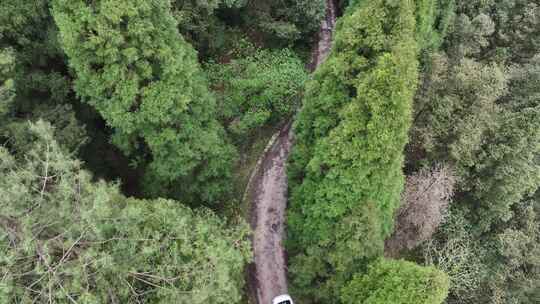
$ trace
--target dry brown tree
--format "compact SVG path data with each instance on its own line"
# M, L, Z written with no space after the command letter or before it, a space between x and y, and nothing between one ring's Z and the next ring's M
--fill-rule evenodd
M438 165L430 169L422 169L412 175L407 177L404 192L402 196L402 204L397 213L394 232L390 238L385 241L385 254L389 257L396 257L401 250L414 248L422 242L428 240L435 232L438 226L444 221L448 207L451 201L454 190L456 179L450 167L443 165Z

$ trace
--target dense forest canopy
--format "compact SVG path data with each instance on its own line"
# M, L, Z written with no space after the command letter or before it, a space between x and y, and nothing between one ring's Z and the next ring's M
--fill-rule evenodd
M151 194L166 193L168 183L184 184L177 195L189 201L198 199L209 202L214 201L226 191L223 182L227 180L235 150L224 141L223 131L215 116L215 98L210 92L192 47L183 40L176 28L176 23L171 14L171 7L166 2L126 1L99 1L94 5L89 5L82 1L53 1L52 12L59 29L63 47L76 74L74 88L77 94L93 106L103 117L109 126L114 129L113 143L128 155L136 154L136 165L141 166L148 164L145 186Z
M11 153L4 148L0 149L2 177L0 181L2 200L1 225L11 227L0 233L3 275L0 296L3 303L27 303L47 300L63 303L66 298L76 298L83 303L136 302L170 303L179 302L204 303L226 303L241 299L242 265L251 257L245 224L229 229L222 220L207 210L193 211L177 202L163 199L143 200L123 197L115 184L92 181L92 176L54 140L51 125L41 121L28 124L28 134L33 143L25 153Z
M301 292L312 293L325 302L337 297L341 287L368 259L382 254L384 238L391 232L393 214L398 205L403 185L402 161L410 121L411 105L417 79L417 49L414 39L414 3L407 1L392 4L385 1L369 1L350 7L337 25L332 52L329 57L315 73L313 80L307 84L302 108L295 123L296 142L291 159L290 173L292 190L289 217L289 237L291 260L294 277L293 281Z
M253 206L244 193L274 137L291 125L294 141L287 166L288 198L284 240L287 258L288 289L296 303L391 304L532 304L540 301L540 0L0 0L0 267L0 303L255 303L252 275ZM310 73L322 34L332 34L332 49L326 60ZM330 27L332 14L337 14L336 28Z

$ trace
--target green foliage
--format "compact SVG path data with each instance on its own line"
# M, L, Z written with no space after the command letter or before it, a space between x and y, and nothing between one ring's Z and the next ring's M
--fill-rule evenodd
M182 34L200 53L202 59L228 57L227 50L233 48L238 39L248 37L259 46L281 47L300 46L304 47L311 43L317 31L324 16L326 0L272 0L268 1L258 0L249 1L245 0L173 0L172 4L173 14L178 23L179 29Z
M71 83L67 76L63 55L57 41L57 29L49 13L48 1L19 1L7 0L0 2L0 46L3 50L1 55L2 75L5 71L5 65L9 60L9 80L7 85L16 88L16 95L13 89L9 90L11 105L6 107L6 92L2 93L2 101L0 113L2 120L0 124L0 140L7 143L16 149L25 144L24 132L19 131L26 128L26 120L44 119L53 122L56 127L55 132L59 141L71 149L79 147L85 140L85 130L75 117L69 97L71 90Z
M515 208L516 216L503 231L503 232L497 235L494 248L496 248L495 255L497 262L490 265L494 271L493 293L492 298L501 302L512 303L522 303L527 304L537 302L539 298L540 266L540 213L538 209L540 205L540 201L537 196L536 199L522 202ZM502 263L503 267L499 267Z
M361 2L338 22L332 53L315 73L313 80L308 82L303 107L295 124L296 143L291 156L290 172L291 202L288 218L289 246L295 291L326 302L338 297L337 293L347 280L364 265L366 260L381 254L384 238L391 234L394 211L398 206L403 184L402 164L404 147L410 122L411 104L417 81L417 48L414 39L415 27L414 6L411 1L380 1Z
M435 51L441 46L448 31L450 25L454 18L455 0L422 0L420 1L416 1L416 17L417 21L416 32L416 37L420 50L428 54L431 52Z
M292 51L286 49L278 51L255 50L249 55L235 59L227 64L210 64L208 71L211 82L218 96L218 112L222 115L222 119L228 126L228 130L240 138L262 127L277 123L290 117L298 106L304 84L308 77L302 62Z
M265 34L265 41L270 41L275 40L283 42L294 42L300 40L311 40L304 37L311 37L319 27L322 20L325 14L326 0L255 0L248 3L247 8L248 10L246 23L255 27L263 34Z
M224 140L224 132L215 117L215 98L208 90L206 80L198 64L195 52L178 34L175 21L170 12L171 8L169 1L118 1L106 0L89 2L56 0L53 4L53 15L59 28L64 49L76 74L75 89L80 97L97 109L114 131L113 142L132 158L137 166L147 166L145 187L150 194L171 194L182 197L186 202L215 202L229 189L228 179L234 151Z
M13 51L9 49L1 49L0 52L0 119L5 119L6 114L10 113L10 111L15 94L15 90L13 76L14 60Z
M528 203L530 197L540 186L540 165L537 158L540 153L540 99L538 93L540 89L539 27L540 5L537 1L506 0L502 1L456 1L456 16L442 51L432 56L432 68L425 77L415 108L415 125L413 129L409 167L417 168L431 163L443 161L451 163L457 171L459 180L452 216L449 223L442 229L428 252L433 253L435 264L449 273L452 281L450 303L526 303L538 295L534 294L538 277L537 260L524 252L536 254L537 230L530 227L538 227L537 216Z
M175 0L171 2L174 16L177 21L180 32L199 52L208 52L217 51L224 46L224 43L230 33L227 33L227 26L223 19L218 17L217 14L222 9L227 9L236 10L245 6L248 0Z
M535 293L540 277L539 243L540 237L540 211L537 197L514 204L513 209L515 216L504 224L499 224L497 232L477 237L473 234L475 223L467 220L461 211L453 210L446 224L442 226L436 239L428 243L424 250L426 261L429 265L435 265L449 275L451 283L448 303L535 303Z
M292 1L291 0L289 5L293 8L289 13L291 17L294 22L301 30L305 35L318 29L320 25L320 22L324 19L326 6L326 1L322 0L296 0Z
M270 134L274 126L293 115L301 98L305 101L294 127L296 138L289 169L291 195L288 221L291 291L307 303L442 303L449 288L447 303L533 304L540 300L540 193L540 0L339 0L337 4L345 14L337 26L332 53L311 79L307 76L302 61L286 47L304 50L316 35L325 12L326 0L38 0L32 1L4 0L0 2L0 214L0 303L239 303L242 299L243 270L250 257L247 226L241 222L233 229L206 209L194 211L173 200L125 198L115 185L94 179L72 155L88 138L81 122L87 123L92 142L82 153L103 171L127 171L134 184L142 183L149 198L167 195L191 204L227 201L235 150L227 141L227 131L244 151L255 151L249 144L263 141L259 134ZM403 189L403 149L412 120L406 172L412 172L440 163L450 164L457 174L456 195L446 224L422 248L425 263L446 272L405 262L380 259L385 239L392 231L393 217ZM281 47L281 51L249 47L236 54L234 47L246 37L257 46ZM416 88L419 53L424 74L411 116L411 100ZM209 84L197 58L218 61L208 65ZM127 156L121 159L106 143L111 140Z
M242 223L232 230L208 210L193 211L177 202L160 199L150 201L124 198L119 192L116 185L93 181L89 173L81 169L80 162L70 157L52 137L53 131L49 125L40 121L30 125L28 136L35 140L29 150L14 154L0 147L0 207L2 211L0 218L0 298L3 303L66 303L70 302L89 303L239 303L242 295L243 267L250 258L247 225Z
M15 80L17 84L17 111L30 112L35 104L48 102L54 105L66 102L71 84L65 74L65 66L62 52L57 40L57 30L49 12L49 0L26 1L7 0L0 2L0 46L13 48L17 58L16 75Z
M422 267L408 261L379 259L370 265L366 274L362 275L356 275L352 281L343 289L341 298L343 303L360 304L438 304L443 303L447 295L449 286L448 276L439 270L433 267Z
M485 262L487 252L482 247L480 243L476 241L471 232L472 224L464 218L464 215L454 209L449 215L445 224L440 227L437 237L425 243L423 251L425 263L428 265L435 266L448 274L450 281L450 285L448 303L474 303L478 301L477 296L475 293L480 288L482 280L487 274L488 268Z
M452 157L457 164L458 174L464 175L463 169L474 165L478 150L482 148L483 136L493 126L495 118L500 111L496 101L506 93L508 82L507 77L502 68L497 64L485 65L470 59L464 59L458 65L452 66L445 55L435 54L432 59L430 85L417 101L417 121L414 136L420 138L426 150L437 155L432 156L437 159Z
M0 31L3 39L11 38L22 44L29 44L37 42L28 38L40 31L46 30L43 28L39 29L27 26L34 22L38 23L42 22L47 16L47 0L39 0L31 2L24 2L13 0L4 0L1 4L2 10L0 14Z
M483 50L483 57L497 57L502 60L508 60L512 62L522 62L533 57L537 54L540 47L540 2L536 0L516 0L482 1L478 0L474 1L466 1L462 0L457 2L457 11L463 17L474 19L478 19L479 16L484 19L489 18L496 24L496 31L492 33L488 43ZM462 40L458 31L458 39Z
M487 15L480 15L471 20L464 15L458 19L460 33L453 36L461 39L451 47L459 52L452 52L450 58L444 55L434 55L431 73L416 105L416 121L412 139L420 142L430 161L449 161L454 164L461 180L459 192L463 193L462 200L471 211L469 216L476 216L477 231L489 231L492 225L512 218L511 206L536 190L540 184L540 168L536 159L540 149L540 139L537 131L540 127L540 101L537 94L538 90L540 62L537 57L504 69L496 56L490 63L464 56L477 56L484 48L489 46L489 37L495 26Z
M308 244L304 251L292 246L300 246L296 239L292 239L293 233L299 234L298 227L302 223L297 213L288 212L289 237L287 241L289 249L290 265L288 269L292 279L290 283L294 294L303 298L314 298L323 303L333 296L339 298L339 290L350 278L356 272L361 271L367 262L371 259L382 254L384 245L384 239L381 232L380 213L372 204L359 206L335 223L325 223L318 233L324 237L318 240L312 240L310 244L306 240L301 244ZM311 235L301 235L307 239ZM304 224L312 224L308 222Z

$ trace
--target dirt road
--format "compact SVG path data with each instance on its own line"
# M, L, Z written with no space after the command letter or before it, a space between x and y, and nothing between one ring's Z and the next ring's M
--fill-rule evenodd
M319 29L318 36L318 42L314 49L313 49L311 62L309 66L310 70L313 71L324 61L330 52L331 48L332 42L333 31L335 27L337 18L337 7L334 0L327 0L326 13L325 17L322 21Z
M284 231L285 211L287 200L287 186L286 163L292 143L292 135L290 131L290 123L276 136L263 157L258 171L251 182L252 188L248 197L253 203L251 213L251 224L254 231L253 242L255 272L252 276L253 284L252 289L259 303L270 303L274 297L287 292L286 269L285 253L282 242Z
M276 296L287 293L287 266L283 244L283 238L285 230L285 213L287 202L287 184L286 163L292 145L293 137L291 129L291 123L287 123L271 140L253 172L247 187L245 198L251 203L250 220L253 231L253 242L254 262L249 271L249 287L252 294L257 300L259 304L271 304L272 299ZM319 41L314 50L310 69L313 70L326 59L330 51L332 40L332 34L336 20L336 8L334 0L327 0L326 17L321 24L319 32Z

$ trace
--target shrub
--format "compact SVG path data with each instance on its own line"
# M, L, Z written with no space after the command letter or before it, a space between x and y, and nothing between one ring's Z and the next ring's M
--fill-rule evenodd
M286 120L292 116L299 103L304 84L308 77L307 73L302 62L292 51L286 49L277 51L259 50L254 50L252 54L235 59L227 64L213 64L209 66L208 72L213 86L218 96L218 108L229 131L241 138L257 129Z
M410 262L399 260L391 260L379 259L370 265L366 274L362 275L357 275L343 288L341 298L343 303L358 304L439 304L443 303L447 295L449 286L448 276L441 271L433 267L423 267Z

